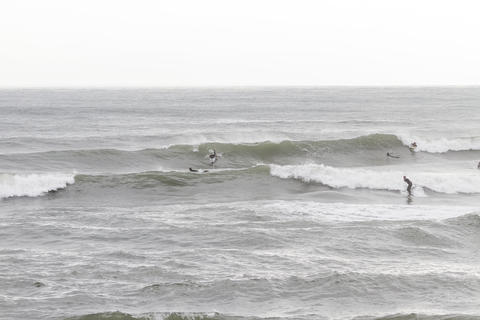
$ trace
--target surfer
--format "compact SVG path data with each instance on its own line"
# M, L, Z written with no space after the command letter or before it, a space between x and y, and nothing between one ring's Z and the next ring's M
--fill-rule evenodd
M189 168L190 173L191 172L195 172L197 173L201 172L199 173L208 172L208 170L201 170Z
M390 152L387 152L387 157L395 158L399 158L401 157Z
M412 195L411 190L412 186L412 182L405 176L403 176L403 180L408 184L407 190L409 194L410 197Z
M409 147L410 151L413 152L414 152L417 147L417 145L415 141L411 143Z
M480 169L480 160L477 166L478 169Z
M214 164L218 159L217 154L215 149L211 150L210 148L208 157L210 161L210 163L212 166L212 168Z

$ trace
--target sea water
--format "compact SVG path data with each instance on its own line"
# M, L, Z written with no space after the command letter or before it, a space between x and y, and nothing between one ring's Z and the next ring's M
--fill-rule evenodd
M45 89L13 89L0 91L0 319L447 319L480 319L480 169L480 87L369 88L325 87L319 88ZM212 169L207 150L214 149L220 156ZM413 181L413 193L409 196L403 176ZM408 147L415 140L417 148L411 152ZM205 172L190 172L189 168L209 170ZM388 151L400 158L386 157Z

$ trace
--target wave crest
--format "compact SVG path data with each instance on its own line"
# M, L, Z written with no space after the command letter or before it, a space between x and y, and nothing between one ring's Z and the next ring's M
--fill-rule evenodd
M357 189L361 188L381 190L402 191L406 190L406 185L401 177L407 173L398 171L382 171L365 168L338 168L320 164L309 164L305 165L270 165L270 174L285 179L293 178L306 182L318 182L336 189L343 188ZM480 175L427 172L420 172L416 173L407 174L414 184L414 192L417 196L422 195L424 187L436 192L452 194L461 193L478 193L480 189Z
M0 198L3 198L25 196L34 197L42 195L47 192L65 188L68 185L74 183L75 174L62 174L58 173L40 174L18 174L2 173L0 176Z
M439 138L426 138L413 135L401 135L397 135L398 139L401 140L404 145L409 146L414 140L418 144L417 151L422 151L432 153L444 153L450 151L461 151L480 150L480 137L476 136L472 137L467 137L447 138L443 137Z

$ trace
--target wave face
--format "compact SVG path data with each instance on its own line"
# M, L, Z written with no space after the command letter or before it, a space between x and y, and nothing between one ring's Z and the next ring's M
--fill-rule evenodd
M259 163L270 163L291 164L308 159L328 164L363 165L385 159L385 153L389 151L403 156L399 161L407 161L410 154L397 137L393 135L383 134L375 134L349 139L324 140L316 141L298 141L266 142L246 144L222 143L209 143L197 145L174 145L165 148L130 151L111 149L97 149L54 151L23 154L8 154L0 155L4 170L13 170L20 166L37 170L58 170L73 169L83 172L124 172L153 171L162 168L180 169L189 167L208 166L208 162L205 157L209 149L216 149L222 156L218 164L224 167L245 167L255 165Z
M307 182L317 182L335 188L344 188L357 189L361 188L383 190L402 191L406 190L406 185L402 178L406 174L405 171L389 171L367 168L337 168L324 165L309 164L307 165L290 165L284 166L274 165L270 165L271 171L271 175L286 179L292 178ZM423 193L421 188L427 188L436 192L451 194L462 193L480 193L480 175L476 174L429 173L423 172L415 173L414 186L414 194L420 195Z
M224 143L209 143L197 145L174 145L165 148L128 151L113 149L93 149L56 151L22 154L8 154L0 155L0 162L3 170L13 171L19 167L29 168L33 171L79 171L83 173L120 173L131 172L181 170L191 167L198 168L206 168L210 166L206 157L209 149L216 149L222 156L216 165L225 168L238 168L254 166L260 163L273 163L283 165L292 165L305 162L320 163L331 166L342 166L346 167L357 166L386 165L393 161L397 164L406 163L415 163L415 161L431 162L454 157L472 161L480 156L480 152L471 151L467 154L459 155L452 155L448 153L444 155L413 155L405 145L407 140L403 142L395 135L385 134L373 134L355 138L313 141L298 141L266 142L246 144ZM441 150L446 151L450 149L437 149L428 145L424 147L419 147L418 151L424 150L430 152ZM394 160L386 157L386 152L392 152L400 157Z
M65 188L70 184L74 184L74 174L6 174L0 174L0 198L17 197L25 196L32 197L39 196L51 191L54 191Z
M0 174L0 194L1 198L27 196L32 197L41 196L48 192L66 188L68 192L76 192L80 194L100 192L137 192L146 194L157 192L165 192L174 193L183 188L192 192L206 192L210 190L218 195L231 192L231 188L241 188L254 192L286 195L294 189L303 189L293 181L308 183L317 183L329 188L340 190L344 188L353 189L364 189L406 192L406 184L402 178L405 174L413 181L413 194L418 197L427 197L427 191L443 194L480 194L480 175L475 172L450 173L446 172L414 172L405 167L401 171L394 167L381 170L368 167L335 167L322 164L288 165L277 165L271 164L240 168L202 169L198 172L191 172L185 169L178 170L152 171L121 174L65 174L61 173L43 174ZM279 183L276 178L281 178L284 182Z
M293 141L249 143L244 144L228 143L206 143L198 145L174 145L163 148L156 148L131 151L112 149L92 149L55 151L21 154L6 154L0 155L1 169L11 171L20 168L29 168L33 171L79 171L83 173L120 173L131 172L180 170L192 167L208 167L209 163L206 157L209 149L216 149L222 156L216 165L225 168L238 168L254 166L260 163L271 163L283 165L291 165L308 162L321 163L332 166L343 166L347 167L358 166L384 165L393 163L413 163L417 161L432 162L442 159L455 158L474 161L480 156L480 151L473 151L460 155L450 154L447 150L464 150L461 146L444 148L438 141L433 144L424 144L417 142L419 146L418 151L426 151L426 154L412 154L406 146L411 139L398 137L390 134L372 134L355 138L312 141ZM394 160L385 156L388 151L400 157ZM434 152L448 152L442 155Z

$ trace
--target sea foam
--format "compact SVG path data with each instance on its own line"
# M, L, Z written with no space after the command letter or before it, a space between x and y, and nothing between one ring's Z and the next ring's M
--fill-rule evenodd
M33 173L29 174L18 174L2 173L0 176L0 198L3 198L19 196L25 196L34 197L39 196L47 192L64 188L69 184L73 184L75 175L71 174L56 173L40 174Z
M463 193L480 193L480 174L476 173L454 173L432 172L403 172L394 170L365 168L361 167L351 168L340 168L319 164L306 164L304 165L270 165L270 175L286 179L291 178L300 180L306 182L317 182L335 188L344 188L357 189L362 188L382 190L401 191L406 190L406 184L402 178L405 174L411 179L414 185L414 192L417 196L423 194L422 188L427 188L437 192L450 194Z
M447 138L443 137L433 138L429 138L423 137L416 135L398 134L397 136L399 140L401 140L404 145L409 146L414 140L417 144L416 151L421 151L433 153L442 153L450 151L480 150L480 136L462 137L455 137Z

